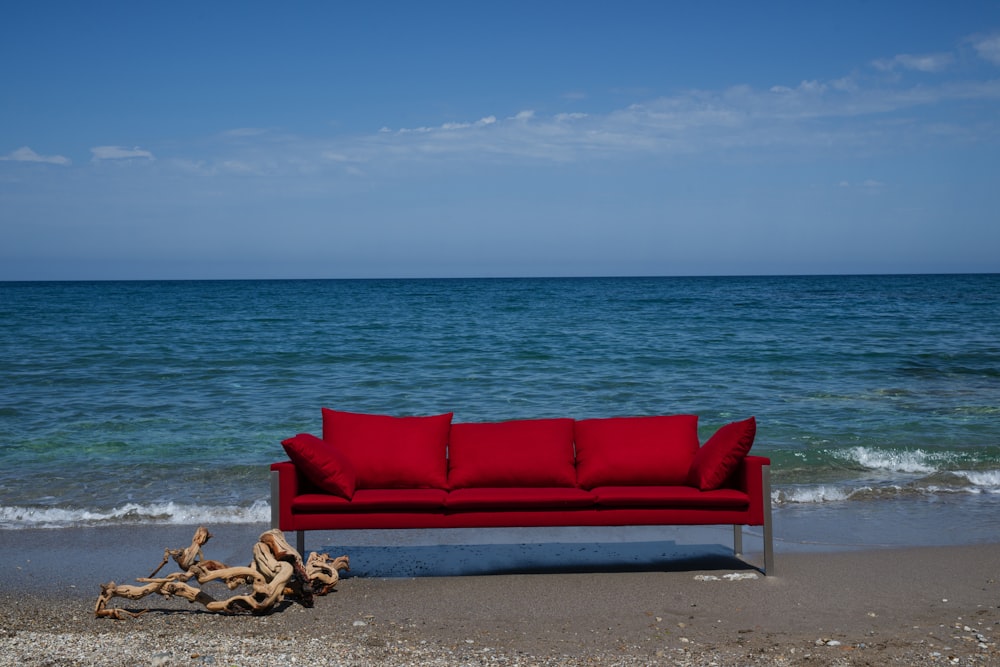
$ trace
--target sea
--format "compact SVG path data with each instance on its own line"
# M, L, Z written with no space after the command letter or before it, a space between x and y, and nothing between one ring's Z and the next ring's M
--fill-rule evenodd
M759 427L752 452L771 458L777 549L809 544L890 546L1000 542L1000 274L838 276L35 282L0 282L0 541L5 531L106 526L264 523L270 519L268 464L286 459L280 441L299 432L321 433L321 408L394 415L453 414L456 422L556 417L698 414L702 442L725 423L755 415Z

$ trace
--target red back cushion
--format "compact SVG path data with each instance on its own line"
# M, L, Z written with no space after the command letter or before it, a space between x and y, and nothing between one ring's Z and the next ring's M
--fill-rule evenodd
M452 413L433 416L403 417L349 413L323 408L323 439L340 449L355 468L358 489L417 488L447 488L447 461L446 456Z
M647 416L580 420L575 423L575 435L578 484L585 489L602 486L657 485L680 485L684 483L698 446L697 415Z
M449 467L448 480L451 488L484 487L572 487L576 485L573 450L573 420L566 418L552 419L522 420L492 423L464 423L452 425L449 449Z
M298 470L315 485L328 492L350 500L355 492L356 484L356 474L353 466L347 459L345 455L332 445L310 434L299 434L282 442L282 446Z
M720 488L737 468L751 448L755 438L756 428L755 417L745 420L728 424L720 428L697 452L685 482L704 491Z

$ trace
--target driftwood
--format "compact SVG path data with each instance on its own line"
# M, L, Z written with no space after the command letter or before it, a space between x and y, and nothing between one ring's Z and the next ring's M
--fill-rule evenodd
M299 552L289 545L281 531L274 529L262 534L253 549L253 562L248 566L230 567L218 561L203 559L202 547L212 536L206 528L198 527L190 545L184 549L165 549L162 563L148 577L135 579L140 585L118 585L113 581L103 585L95 606L95 617L119 619L137 616L147 611L135 612L106 606L115 597L138 600L154 593L169 598L176 596L202 605L209 611L227 614L253 613L260 614L269 612L286 597L297 600L306 607L313 606L313 595L324 595L331 591L339 580L339 571L350 569L347 555L332 559L326 554L312 553L305 564ZM219 601L191 583L192 579L201 586L212 581L222 581L230 591L243 586L250 588L250 592ZM181 570L163 577L156 576L172 557Z

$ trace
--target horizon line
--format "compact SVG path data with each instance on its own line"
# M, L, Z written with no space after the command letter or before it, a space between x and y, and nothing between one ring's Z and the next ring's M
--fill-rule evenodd
M419 281L502 280L590 280L651 279L786 278L863 277L969 276L997 276L1000 272L986 271L971 271L967 272L945 271L937 272L926 272L794 273L724 274L630 274L576 275L491 275L447 276L363 276L319 277L203 278L194 277L184 278L47 278L0 279L0 284L17 283L145 283L162 282L288 282Z

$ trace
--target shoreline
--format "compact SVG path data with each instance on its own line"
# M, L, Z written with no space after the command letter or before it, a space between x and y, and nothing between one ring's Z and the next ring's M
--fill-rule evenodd
M151 572L160 562L164 549L189 545L194 526L0 531L0 551L7 566L0 570L0 654L12 664L175 665L216 664L259 665L295 661L313 664L508 664L725 665L998 664L1000 660L1000 544L903 547L833 551L778 551L775 575L765 577L719 550L667 561L565 571L558 561L540 573L527 568L500 573L409 577L359 576L360 564L310 610L294 602L267 616L218 616L186 602L152 596L136 602L117 600L115 606L150 612L129 620L94 619L92 609L102 582L128 583ZM249 562L251 548L265 524L209 525L213 538L204 546L205 557L236 565ZM373 553L370 546L347 545L330 555ZM390 557L404 557L413 544L392 548ZM475 545L485 555L505 545ZM327 540L307 538L308 551ZM754 539L748 534L743 544L752 550Z

